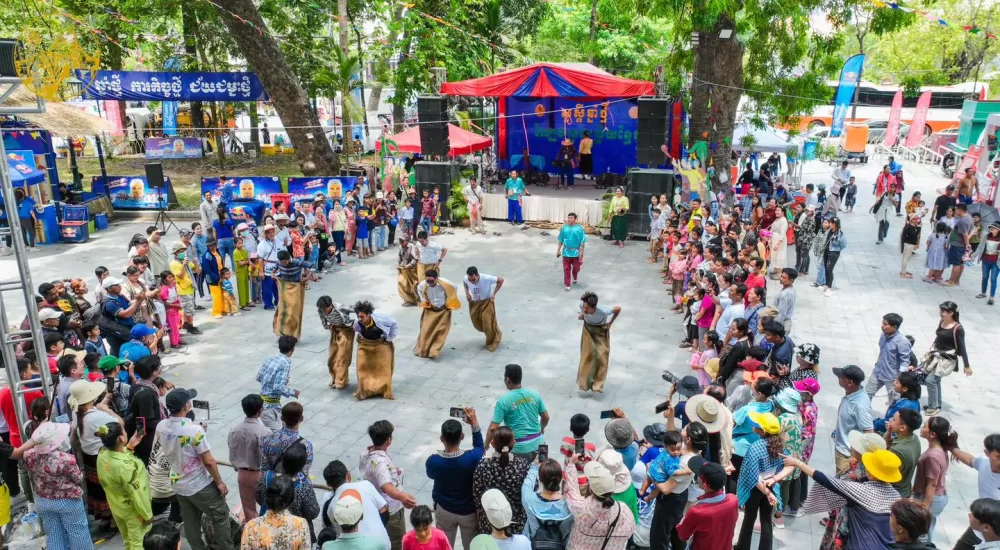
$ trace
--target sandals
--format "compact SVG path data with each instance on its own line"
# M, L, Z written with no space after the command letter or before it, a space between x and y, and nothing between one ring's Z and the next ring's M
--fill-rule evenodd
M975 298L980 299L987 297L985 293L981 293L977 295L976 294Z

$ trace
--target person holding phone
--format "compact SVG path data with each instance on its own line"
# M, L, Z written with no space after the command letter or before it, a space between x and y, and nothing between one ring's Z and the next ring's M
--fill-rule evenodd
M145 466L131 451L140 443L144 433L138 431L129 439L121 423L117 422L110 422L97 428L95 433L104 445L97 458L98 474L101 484L105 491L114 520L121 534L127 550L141 548L144 535L149 531L153 516L151 505L150 480Z
M458 419L449 419L442 424L440 441L444 446L444 450L428 457L425 463L427 477L433 481L432 496L436 511L436 524L445 534L450 545L454 547L456 536L461 529L463 549L470 547L473 538L476 534L477 523L475 501L473 495L473 479L475 472L485 453L484 440L475 410L471 408L461 408L455 411L461 413L461 420L471 427L473 449L463 451L460 447L464 437L463 428Z

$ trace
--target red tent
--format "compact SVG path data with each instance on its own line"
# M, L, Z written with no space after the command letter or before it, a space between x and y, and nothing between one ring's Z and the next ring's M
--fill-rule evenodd
M444 83L439 90L441 94L460 96L538 98L547 97L599 98L618 97L634 97L653 94L655 86L650 82L620 78L587 63L539 63L533 65L485 77L457 82Z
M448 125L450 149L449 156L458 156L490 148L493 142L491 138L476 134L449 123ZM421 153L420 136L418 126L389 137L397 145L399 152ZM376 150L381 151L382 144L381 139L376 142Z

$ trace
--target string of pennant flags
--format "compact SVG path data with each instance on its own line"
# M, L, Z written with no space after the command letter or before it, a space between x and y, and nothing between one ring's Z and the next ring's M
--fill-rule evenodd
M952 26L938 14L934 11L924 11L909 7L897 2L885 2L881 0L872 0L875 6L888 8L906 13L916 13L931 23L935 23L940 26L948 27ZM997 39L998 36L975 25L966 25L961 27L964 31L974 35L980 35L984 36L988 39Z

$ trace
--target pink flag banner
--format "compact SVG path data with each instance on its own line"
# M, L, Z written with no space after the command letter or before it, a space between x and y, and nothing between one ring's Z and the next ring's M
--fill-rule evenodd
M926 91L921 94L918 100L905 144L906 148L913 148L920 145L931 100L931 91Z
M895 147L899 134L900 122L903 99L902 91L897 91L892 102L888 123L884 137L884 147Z

